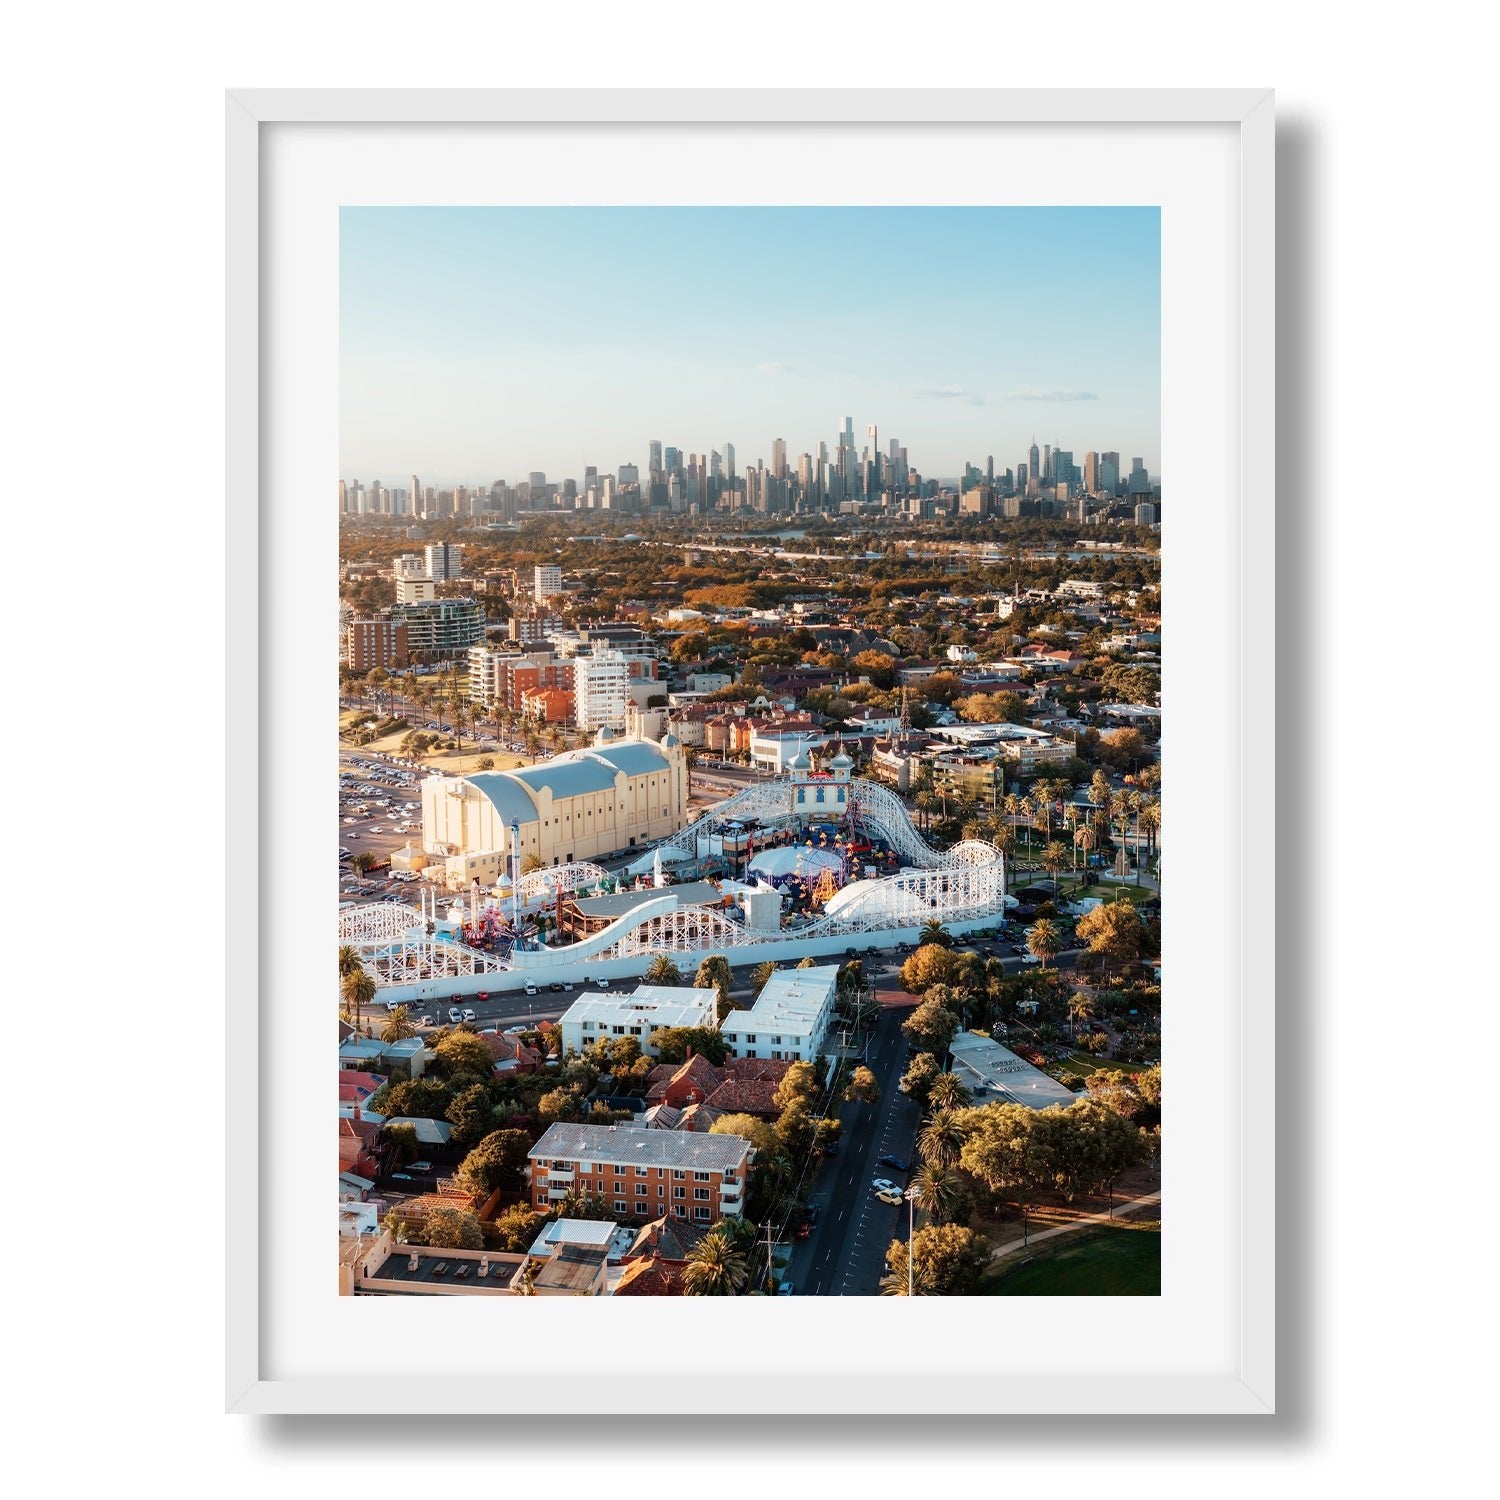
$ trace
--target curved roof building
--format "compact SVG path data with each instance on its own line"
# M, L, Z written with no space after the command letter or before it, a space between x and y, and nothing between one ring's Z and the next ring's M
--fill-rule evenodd
M461 776L430 775L422 784L423 848L428 855L448 859L449 885L467 885L472 878L489 884L499 877L512 853L535 856L544 867L590 860L659 840L681 830L686 824L688 773L681 745L601 735L592 747L576 749L526 768Z

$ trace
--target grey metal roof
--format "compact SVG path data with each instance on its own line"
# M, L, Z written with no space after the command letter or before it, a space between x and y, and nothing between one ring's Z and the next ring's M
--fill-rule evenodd
M561 758L510 773L519 781L539 792L548 787L554 799L565 798L613 790L615 783L615 773L612 768L599 764L590 757L582 756Z
M499 812L504 822L533 823L540 821L536 807L524 786L519 785L512 773L491 772L472 775L466 779L493 803Z
M722 1171L738 1168L745 1160L749 1142L738 1136L647 1129L623 1125L614 1127L578 1124L553 1123L528 1154L531 1160L557 1159Z

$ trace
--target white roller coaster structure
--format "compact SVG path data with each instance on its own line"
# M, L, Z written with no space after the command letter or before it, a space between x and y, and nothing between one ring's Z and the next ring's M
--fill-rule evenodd
M608 965L662 952L690 959L739 950L805 944L824 952L863 935L917 930L929 920L972 925L1003 913L1007 903L1004 853L986 841L966 840L946 851L935 850L916 830L898 796L876 783L860 780L849 783L860 821L873 828L908 865L894 877L849 882L829 900L821 916L792 928L755 930L711 907L680 905L670 886L595 934L567 946L516 950L505 959L469 948L443 934L429 934L419 911L389 903L340 913L339 941L360 947L369 973L380 987L417 985L434 980L510 972L518 981L581 964ZM664 843L697 858L700 841L724 821L753 818L763 822L790 822L796 817L789 780L749 786ZM522 880L519 894L524 905L543 904L562 892L598 884L608 873L590 862L535 871Z

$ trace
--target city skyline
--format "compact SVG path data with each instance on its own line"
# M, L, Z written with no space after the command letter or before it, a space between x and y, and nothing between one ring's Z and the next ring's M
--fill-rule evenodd
M863 449L868 425L900 441L924 476L952 478L993 454L998 472L1023 461L1032 441L1139 456L1159 475L1159 214L1154 208L606 209L343 209L341 219L341 477L400 486L412 471L439 485L521 481L532 471L560 479L647 463L652 441L705 455L734 443L740 470L774 461L773 442L785 439L787 463L836 441L847 416Z

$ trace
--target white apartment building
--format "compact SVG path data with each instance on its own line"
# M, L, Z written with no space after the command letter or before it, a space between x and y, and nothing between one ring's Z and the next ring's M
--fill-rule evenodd
M650 1043L651 1033L663 1027L717 1028L717 989L641 984L631 995L588 992L581 995L560 1019L562 1055L582 1051L601 1040L632 1037L640 1044L642 1052L649 1056L658 1055Z
M427 545L424 550L425 575L436 581L449 581L462 578L462 544L440 542Z
M575 725L580 731L593 732L603 727L620 730L625 727L626 705L630 698L630 677L628 661L623 652L596 646L592 653L574 658Z
M750 1010L732 1010L720 1027L730 1057L812 1061L822 1052L834 1010L839 967L835 964L779 972L768 981Z
M540 603L562 593L562 568L557 565L536 565L534 569L533 588L533 597L536 602Z
M395 578L422 578L431 577L426 560L421 553L407 553L398 555L394 560L393 573Z

